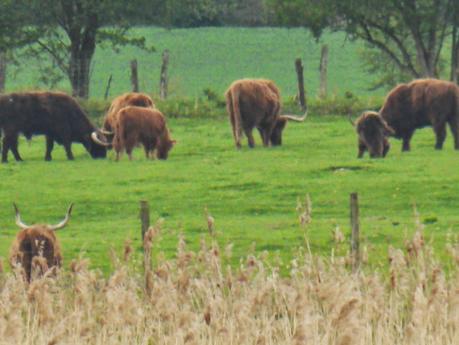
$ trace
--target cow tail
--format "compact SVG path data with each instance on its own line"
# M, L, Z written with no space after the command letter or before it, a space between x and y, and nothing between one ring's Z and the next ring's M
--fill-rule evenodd
M241 117L239 99L239 91L237 88L233 88L226 94L227 100L227 105L228 111L230 115L233 127L233 132L235 141L238 148L242 145L240 144L241 140L242 133L241 122Z

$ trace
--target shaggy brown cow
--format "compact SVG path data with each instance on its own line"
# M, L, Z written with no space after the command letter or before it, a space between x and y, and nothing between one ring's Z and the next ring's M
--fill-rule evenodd
M64 146L68 159L73 159L71 148L72 142L81 142L93 158L106 158L106 147L100 145L101 135L97 129L90 121L75 99L63 93L55 92L27 92L6 94L0 96L0 126L4 133L2 153L2 162L7 162L8 151L11 150L16 160L21 161L18 149L18 136L22 132L28 140L34 135L41 134L46 135L46 149L45 160L51 160L51 154L55 141Z
M282 132L286 125L288 120L300 121L304 121L307 115L307 110L303 117L298 117L290 115L280 115L280 93L273 81L262 79L243 79L233 82L225 93L227 109L232 127L235 143L237 148L241 147L242 129L248 138L249 147L254 147L255 143L252 133L253 128L257 128L262 138L264 146L275 145L282 145Z
M406 84L401 84L397 86L389 93L379 114L382 118L394 131L393 136L403 140L402 151L409 151L411 138L416 129L428 126L432 126L436 136L436 140L435 149L442 149L446 134L446 124L448 123L454 137L455 149L459 149L459 87L455 84L451 82L434 79L418 79ZM382 145L380 137L378 145Z
M105 130L104 134L112 134L113 130L115 126L116 117L119 111L123 108L127 106L134 106L150 108L154 108L155 106L153 100L147 95L143 93L130 92L121 95L115 98L112 102L110 106L104 119L103 129Z
M366 150L368 150L370 157L374 158L379 157L385 157L389 150L390 146L387 136L394 134L394 131L387 124L377 112L371 111L366 111L353 123L359 136L358 141L358 158L362 158Z
M46 263L40 266L43 272L55 266L60 267L62 259L59 243L55 235L54 231L65 227L69 220L73 205L72 203L69 207L66 216L61 222L55 225L33 225L29 226L22 222L19 211L16 205L14 204L16 215L16 223L21 229L11 247L10 259L10 263L13 268L20 265L24 271L27 281L30 281L32 271L33 263L39 262L42 257Z
M171 139L166 125L166 121L162 113L155 109L133 106L129 106L122 109L118 112L117 119L114 131L113 147L116 152L116 160L119 160L120 154L125 149L131 161L132 157L132 151L135 146L142 144L147 158L150 158L154 150L157 149L157 158L162 159L167 159L169 151L177 141Z

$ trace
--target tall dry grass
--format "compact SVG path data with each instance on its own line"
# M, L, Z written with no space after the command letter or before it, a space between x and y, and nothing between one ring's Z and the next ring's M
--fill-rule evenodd
M184 238L179 238L175 260L166 260L154 252L155 243L160 235L160 222L146 232L144 244L145 259L141 270L130 242L126 242L123 253L113 258L115 269L108 278L96 270L89 269L87 259L73 260L67 270L35 278L28 286L21 277L20 272L5 273L0 263L0 344L253 344L258 345L281 344L360 344L364 345L409 344L459 344L459 276L455 264L447 271L436 261L430 246L426 245L422 235L422 227L419 223L413 237L403 249L389 248L387 271L371 271L364 269L354 275L347 266L348 258L342 257L325 258L299 253L291 263L289 274L280 275L280 269L264 254L247 256L236 268L225 264L231 255L231 245L224 248L218 246L215 237L207 241L202 239L199 251L188 251ZM450 239L447 249L455 261L459 258L459 245ZM337 241L342 241L341 230L335 229L331 234Z

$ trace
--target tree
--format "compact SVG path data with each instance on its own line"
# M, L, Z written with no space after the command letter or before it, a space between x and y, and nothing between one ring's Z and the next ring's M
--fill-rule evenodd
M349 1L333 0L325 0L321 1L309 0L304 1L296 0L269 0L272 7L281 9L280 17L283 23L291 23L296 24L300 21L302 25L308 27L317 35L326 27L330 27L336 30L344 30L351 38L364 40L368 45L381 53L404 74L413 77L438 77L442 49L452 27L454 11L457 0L353 0ZM290 10L282 12L282 6Z
M25 11L23 5L20 1L8 0L0 0L0 92L3 92L6 80L6 71L8 62L14 61L14 57L13 53L14 49L19 48L33 41L36 37L27 25L30 21L29 13Z
M88 98L89 94L90 71L92 58L98 44L109 44L115 49L121 45L133 45L147 49L144 37L131 38L126 34L129 28L128 19L131 12L142 6L142 1L136 0L127 2L119 0L101 0L97 1L87 0L30 0L30 11L37 14L34 23L35 32L37 37L36 43L29 48L29 53L39 56L45 53L50 55L54 64L68 77L71 84L73 96L84 98Z

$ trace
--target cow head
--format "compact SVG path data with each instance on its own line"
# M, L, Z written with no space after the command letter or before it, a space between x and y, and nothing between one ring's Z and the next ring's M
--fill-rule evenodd
M307 112L301 117L290 115L282 115L277 118L275 125L271 134L270 141L272 146L278 146L282 145L282 133L286 126L289 120L299 122L303 122L307 116Z
M168 157L168 153L176 143L176 140L173 140L168 138L166 139L158 139L157 142L157 158L159 159L166 160Z
M369 154L371 158L385 157L389 150L390 146L387 137L394 134L394 131L378 113L373 111L366 111L354 122L351 121L355 127L359 137L359 157L362 157L364 149L368 150Z
M26 279L30 282L32 270L36 263L42 274L54 266L60 267L62 258L59 244L54 232L65 227L69 220L73 205L71 204L64 219L60 222L54 225L27 225L21 219L19 211L16 205L14 204L16 215L16 223L21 230L17 235L11 249L10 262L13 267L21 266L24 271Z
M99 158L106 158L107 152L107 148L111 145L107 140L107 139L104 134L100 130L96 130L91 133L90 139L88 142L87 149L91 156L91 157L96 159Z

